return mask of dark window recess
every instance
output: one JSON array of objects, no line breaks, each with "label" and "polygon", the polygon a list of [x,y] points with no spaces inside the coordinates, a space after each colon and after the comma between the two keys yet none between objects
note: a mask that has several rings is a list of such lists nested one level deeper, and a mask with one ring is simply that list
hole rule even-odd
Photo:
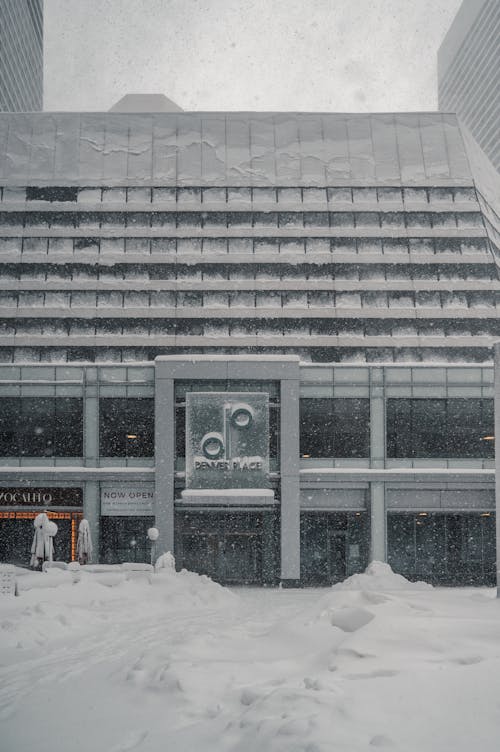
[{"label": "dark window recess", "polygon": [[387,404],[387,456],[395,458],[426,458],[435,457],[458,458],[494,458],[494,432],[493,399],[472,398],[430,399],[408,399],[388,399]]},{"label": "dark window recess", "polygon": [[399,573],[411,580],[422,580],[439,585],[481,585],[492,586],[496,583],[495,560],[495,516],[494,512],[468,513],[437,513],[421,512],[417,514],[397,513],[389,513],[387,517],[388,561],[395,572]]},{"label": "dark window recess", "polygon": [[27,201],[39,201],[62,202],[76,202],[78,189],[75,187],[26,187],[26,197]]},{"label": "dark window recess", "polygon": [[62,456],[69,457],[77,457],[83,455],[83,400],[78,398],[28,397],[0,398],[0,456],[9,457],[21,456],[38,457]]},{"label": "dark window recess", "polygon": [[186,410],[184,405],[177,405],[175,411],[175,424],[176,446],[176,457],[181,458],[185,458],[186,442],[185,418]]},{"label": "dark window recess", "polygon": [[100,554],[102,562],[112,564],[126,562],[136,562],[151,563],[151,544],[147,536],[147,529],[154,524],[154,517],[147,516],[114,517],[102,516],[101,521]]},{"label": "dark window recess", "polygon": [[329,458],[333,457],[346,458],[360,458],[369,456],[369,400],[364,398],[302,398],[300,402],[300,451],[301,457]]},{"label": "dark window recess", "polygon": [[154,398],[101,398],[99,405],[99,435],[100,455],[107,457],[150,457],[154,455]]}]

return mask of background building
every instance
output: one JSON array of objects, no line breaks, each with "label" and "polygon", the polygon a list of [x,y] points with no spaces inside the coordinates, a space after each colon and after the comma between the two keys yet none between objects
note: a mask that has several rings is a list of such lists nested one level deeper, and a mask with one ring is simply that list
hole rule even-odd
[{"label": "background building", "polygon": [[496,0],[464,0],[438,52],[438,77],[439,109],[448,112],[456,112],[469,129],[496,169],[500,172],[500,47],[498,42],[500,34],[500,3]]},{"label": "background building", "polygon": [[43,108],[43,0],[1,0],[0,5],[0,111],[11,112],[21,112],[38,111]]},{"label": "background building", "polygon": [[[0,412],[0,558],[23,559],[35,512],[47,508],[60,519],[59,553],[69,557],[80,515],[90,520],[102,561],[149,557],[146,530],[155,520],[161,532],[160,550],[175,549],[178,562],[227,582],[328,583],[364,568],[369,558],[385,559],[407,576],[454,584],[494,581],[493,342],[499,337],[496,211],[490,191],[480,192],[456,117],[439,113],[368,115],[268,113],[117,113],[0,115],[1,255]],[[249,457],[216,449],[208,465],[201,457],[192,416],[200,392],[219,395],[202,429],[225,444],[228,432],[241,430],[232,413],[246,405],[253,417],[266,404],[261,430],[269,438]],[[268,465],[265,483],[242,485],[242,474]],[[197,466],[222,482],[192,481]]]}]

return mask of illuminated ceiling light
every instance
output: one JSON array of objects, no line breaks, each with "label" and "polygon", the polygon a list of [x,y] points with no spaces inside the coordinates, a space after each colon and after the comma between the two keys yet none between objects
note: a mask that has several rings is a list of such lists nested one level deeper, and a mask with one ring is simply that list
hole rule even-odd
[{"label": "illuminated ceiling light", "polygon": [[428,515],[428,513],[426,512],[422,512],[418,513],[418,516],[421,517],[427,517]]},{"label": "illuminated ceiling light", "polygon": [[495,436],[491,435],[488,435],[480,438],[482,439],[480,440],[485,441],[493,441],[495,440]]},{"label": "illuminated ceiling light", "polygon": [[304,454],[303,453],[302,458],[309,458],[312,456],[309,454]]},{"label": "illuminated ceiling light", "polygon": [[361,516],[361,512],[356,512],[355,515],[356,517],[360,517]]},{"label": "illuminated ceiling light", "polygon": [[127,434],[127,439],[136,439],[138,438],[136,434]]},{"label": "illuminated ceiling light", "polygon": [[481,513],[480,517],[490,517],[491,515],[491,513],[489,512],[488,512]]}]

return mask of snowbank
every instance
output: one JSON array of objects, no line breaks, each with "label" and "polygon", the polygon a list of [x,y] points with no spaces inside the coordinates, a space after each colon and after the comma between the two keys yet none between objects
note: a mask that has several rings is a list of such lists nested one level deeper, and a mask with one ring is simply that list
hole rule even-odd
[{"label": "snowbank", "polygon": [[0,604],[0,657],[4,648],[36,648],[64,639],[71,639],[102,624],[101,609],[117,609],[125,614],[127,622],[145,614],[153,618],[163,618],[166,603],[172,611],[197,613],[202,610],[232,607],[238,599],[236,595],[214,582],[206,576],[186,571],[177,572],[171,567],[161,569],[151,578],[147,569],[143,570],[146,576],[129,580],[127,567],[109,565],[103,568],[96,565],[96,571],[83,571],[87,568],[82,566],[80,581],[74,584],[71,572],[54,568],[46,572],[26,572],[18,578],[19,596],[4,596]]},{"label": "snowbank", "polygon": [[364,573],[353,575],[341,582],[331,587],[333,591],[348,591],[353,590],[389,592],[396,591],[419,591],[433,589],[430,584],[422,582],[411,582],[401,575],[394,573],[389,564],[377,561],[373,561],[369,565]]},{"label": "snowbank", "polygon": [[431,750],[498,752],[498,698],[500,694],[500,601],[494,591],[422,587],[395,575],[388,567],[377,562],[342,585],[326,589],[243,589],[236,595],[205,577],[184,571],[177,574],[168,555],[161,560],[150,585],[146,577],[105,586],[99,578],[116,576],[115,571],[83,572],[80,583],[72,585],[64,579],[65,572],[30,575],[25,577],[60,578],[56,587],[23,589],[19,597],[7,596],[0,604],[0,716],[2,752],[64,752],[68,749],[151,752],[161,750],[216,752],[358,752],[378,748],[419,752]]}]

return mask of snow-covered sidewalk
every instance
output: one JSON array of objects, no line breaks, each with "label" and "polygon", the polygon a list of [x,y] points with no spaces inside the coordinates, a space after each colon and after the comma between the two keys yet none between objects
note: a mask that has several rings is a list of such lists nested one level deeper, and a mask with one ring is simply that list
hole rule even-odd
[{"label": "snow-covered sidewalk", "polygon": [[496,752],[500,743],[500,604],[492,590],[452,590],[413,585],[391,573],[385,565],[374,565],[368,574],[357,576],[334,588],[297,590],[261,589],[227,590],[198,575],[162,570],[150,585],[145,578],[118,583],[86,573],[75,586],[61,573],[27,575],[53,587],[23,589],[19,597],[5,596],[0,601],[0,745],[2,752],[119,752],[134,750],[141,752],[352,752],[379,748],[410,752]]}]

